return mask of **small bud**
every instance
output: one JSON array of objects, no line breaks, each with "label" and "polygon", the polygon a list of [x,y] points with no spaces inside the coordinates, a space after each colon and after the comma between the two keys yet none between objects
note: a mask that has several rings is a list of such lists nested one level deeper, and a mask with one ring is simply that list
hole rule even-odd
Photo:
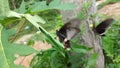
[{"label": "small bud", "polygon": [[93,24],[90,24],[89,27],[92,28],[93,28]]}]

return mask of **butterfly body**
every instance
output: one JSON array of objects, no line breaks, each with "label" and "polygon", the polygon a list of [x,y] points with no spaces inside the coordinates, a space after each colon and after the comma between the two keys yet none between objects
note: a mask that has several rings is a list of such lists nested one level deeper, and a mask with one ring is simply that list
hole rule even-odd
[{"label": "butterfly body", "polygon": [[62,42],[67,36],[67,30],[65,29],[69,29],[67,25],[69,25],[69,23],[68,23],[63,26],[62,27],[60,30],[56,30],[56,33],[59,38],[60,42]]},{"label": "butterfly body", "polygon": [[70,43],[69,40],[73,38],[76,34],[80,32],[79,26],[80,24],[80,20],[78,19],[73,19],[71,20],[65,24],[58,30],[56,30],[56,33],[58,37],[60,42],[63,43],[64,43],[65,46],[68,47]]}]

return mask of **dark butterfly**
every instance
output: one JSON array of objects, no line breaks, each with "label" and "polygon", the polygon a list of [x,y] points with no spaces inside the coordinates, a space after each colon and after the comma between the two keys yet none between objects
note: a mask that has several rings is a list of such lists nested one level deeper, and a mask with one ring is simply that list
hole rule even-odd
[{"label": "dark butterfly", "polygon": [[95,32],[100,35],[103,36],[104,36],[104,34],[105,32],[112,23],[114,20],[115,19],[110,18],[108,19],[107,19],[103,21],[96,27],[95,28]]},{"label": "dark butterfly", "polygon": [[70,43],[70,41],[69,40],[73,38],[76,34],[80,32],[79,26],[80,24],[80,20],[78,19],[73,19],[71,20],[65,24],[58,30],[56,30],[56,34],[58,37],[60,42],[64,44],[66,46],[64,47],[69,47]]}]

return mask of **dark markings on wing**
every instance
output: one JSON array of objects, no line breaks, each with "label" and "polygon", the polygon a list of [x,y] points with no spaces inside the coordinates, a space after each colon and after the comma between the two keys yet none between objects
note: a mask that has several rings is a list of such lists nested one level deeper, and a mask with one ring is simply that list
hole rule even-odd
[{"label": "dark markings on wing", "polygon": [[[65,46],[68,47],[70,46],[70,39],[74,37],[78,32],[79,34],[80,28],[79,30],[80,20],[78,19],[72,19],[72,20],[65,24],[58,30],[56,30],[56,34],[59,39],[59,40],[62,44],[63,42]],[[66,41],[64,40],[67,39]]]},{"label": "dark markings on wing", "polygon": [[115,19],[110,18],[108,19],[107,19],[101,22],[95,29],[96,32],[100,35],[102,35],[112,23],[114,20]]}]

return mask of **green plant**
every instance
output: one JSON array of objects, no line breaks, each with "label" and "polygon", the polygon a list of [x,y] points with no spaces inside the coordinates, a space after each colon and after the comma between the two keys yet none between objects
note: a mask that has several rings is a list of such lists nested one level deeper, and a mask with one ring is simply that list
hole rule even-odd
[{"label": "green plant", "polygon": [[[19,65],[16,65],[12,62],[15,60],[14,55],[16,53],[20,55],[25,56],[33,53],[37,53],[35,57],[32,59],[30,67],[33,68],[80,68],[78,67],[92,68],[94,64],[97,57],[97,55],[96,53],[91,55],[89,59],[84,60],[83,56],[90,50],[93,48],[89,48],[82,45],[76,44],[73,41],[71,44],[70,50],[64,48],[63,44],[61,44],[58,40],[54,39],[54,36],[50,34],[51,33],[47,31],[42,27],[48,28],[44,26],[46,24],[46,20],[43,19],[44,15],[50,12],[45,12],[47,10],[52,11],[50,10],[54,11],[55,9],[60,10],[68,10],[73,9],[76,5],[69,3],[59,4],[60,0],[52,0],[54,1],[50,2],[49,7],[47,4],[46,6],[46,1],[38,2],[40,1],[34,0],[36,1],[31,0],[26,2],[23,0],[19,5],[20,1],[16,0],[15,2],[19,2],[18,3],[16,8],[10,7],[14,10],[11,10],[9,9],[8,0],[1,0],[0,7],[0,25],[0,35],[1,39],[0,46],[0,55],[3,57],[0,57],[0,66],[3,68],[23,68],[23,67]],[[37,51],[32,48],[29,46],[17,44],[12,43],[15,41],[17,35],[23,30],[24,30],[23,27],[26,27],[26,22],[31,24],[27,24],[28,27],[28,25],[31,26],[27,29],[32,28],[33,25],[38,30],[35,30],[35,32],[39,30],[45,36],[44,40],[48,42],[47,43],[51,44],[52,48],[49,49],[44,51]],[[8,30],[14,27],[17,31],[17,33],[14,32],[14,30]],[[61,22],[60,19],[60,15],[56,16],[58,17],[59,21],[56,22]],[[84,4],[87,9],[88,5],[89,4]],[[14,38],[11,38],[11,34],[16,36],[12,36]],[[43,14],[42,16],[42,12],[44,12]],[[7,6],[6,4],[7,2]],[[20,5],[20,7],[18,6]],[[52,10],[53,8],[54,10]],[[54,16],[53,17],[54,19]],[[78,61],[75,61],[76,60]]]},{"label": "green plant", "polygon": [[91,1],[83,2],[82,4],[82,8],[78,15],[76,16],[81,19],[85,19],[88,15],[87,13],[89,13],[87,11],[90,7],[92,3],[92,1],[90,0]]},{"label": "green plant", "polygon": [[106,63],[105,61],[106,67],[107,68],[119,68],[120,67],[119,63],[120,63],[119,53],[120,53],[119,47],[120,49],[119,44],[120,46],[119,41],[119,32],[120,30],[119,29],[120,21],[115,21],[112,26],[107,32],[106,37],[104,37],[102,38],[103,46],[102,45],[104,52],[105,59]]},{"label": "green plant", "polygon": [[[24,0],[22,2],[20,6],[21,7],[16,10],[17,12],[12,11],[9,9],[8,0],[1,0],[0,7],[1,7],[0,14],[0,24],[3,24],[1,25],[0,26],[0,30],[1,34],[0,32],[1,40],[0,45],[1,43],[0,48],[0,56],[1,54],[0,61],[0,66],[3,68],[14,68],[18,67],[19,68],[23,68],[20,66],[18,66],[13,63],[13,62],[15,58],[14,59],[14,54],[16,54],[16,53],[20,55],[24,56],[34,53],[38,52],[32,48],[28,46],[17,44],[15,44],[13,43],[14,39],[10,42],[8,41],[10,37],[10,35],[12,35],[16,33],[12,31],[14,30],[7,30],[13,27],[11,26],[15,26],[16,25],[11,23],[14,23],[19,24],[18,30],[16,35],[15,36],[17,35],[20,30],[21,32],[22,25],[27,22],[29,22],[35,26],[36,28],[41,30],[45,34],[46,34],[47,37],[51,39],[48,40],[53,42],[50,43],[53,43],[55,48],[59,50],[57,51],[64,56],[63,51],[62,53],[62,49],[64,52],[62,45],[63,44],[61,44],[54,39],[53,38],[47,31],[43,29],[44,28],[37,23],[39,23],[44,24],[45,22],[41,17],[37,15],[37,13],[48,9],[62,9],[64,10],[71,9],[76,6],[73,6],[75,5],[69,3],[63,4],[59,4],[60,0],[55,0],[50,3],[50,6],[46,6],[46,2],[45,1],[41,2],[36,2],[31,5],[32,4],[28,4],[26,5],[26,1],[25,3]],[[6,31],[5,27],[8,27],[10,24],[10,26]],[[44,7],[39,7],[41,5]],[[65,6],[66,6],[66,8],[62,8]],[[27,5],[29,5],[28,7]],[[58,5],[60,6],[57,6]],[[34,8],[35,7],[37,8]],[[26,9],[27,8],[29,9]]]},{"label": "green plant", "polygon": [[102,3],[99,5],[98,4],[98,9],[99,9],[106,5],[115,3],[120,2],[120,0],[106,0],[106,1]]}]

